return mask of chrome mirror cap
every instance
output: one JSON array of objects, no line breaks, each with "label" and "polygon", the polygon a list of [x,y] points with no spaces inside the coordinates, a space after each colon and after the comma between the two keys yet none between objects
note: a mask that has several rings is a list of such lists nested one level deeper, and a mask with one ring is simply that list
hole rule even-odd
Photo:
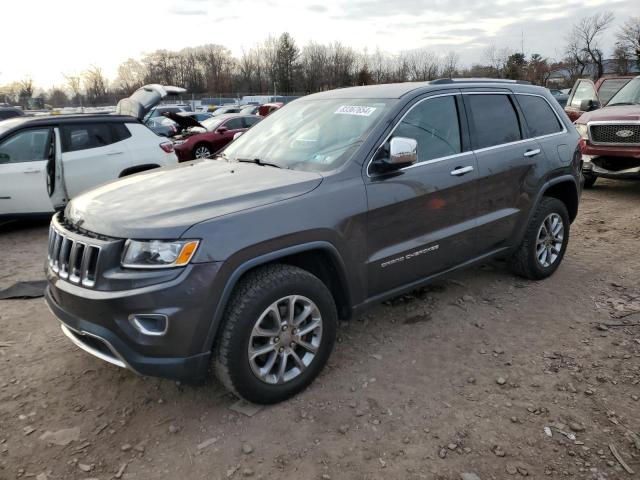
[{"label": "chrome mirror cap", "polygon": [[398,167],[404,167],[417,163],[417,149],[418,145],[415,139],[403,137],[393,137],[390,142],[389,157],[388,164]]}]

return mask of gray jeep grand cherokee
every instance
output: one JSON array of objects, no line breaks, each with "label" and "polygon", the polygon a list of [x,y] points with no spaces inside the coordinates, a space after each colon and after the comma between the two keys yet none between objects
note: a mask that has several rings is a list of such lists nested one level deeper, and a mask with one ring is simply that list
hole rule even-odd
[{"label": "gray jeep grand cherokee", "polygon": [[409,83],[349,88],[311,95],[295,101],[270,116],[230,144],[219,157],[147,172],[104,185],[75,198],[51,223],[47,272],[46,300],[72,342],[101,359],[142,374],[185,380],[204,379],[211,366],[225,386],[241,397],[261,404],[281,401],[304,389],[323,368],[333,347],[338,319],[346,319],[385,299],[417,287],[454,270],[496,257],[507,258],[516,273],[532,279],[543,279],[557,270],[567,247],[570,224],[576,216],[581,188],[579,135],[547,89],[507,81],[441,80],[428,83]]}]

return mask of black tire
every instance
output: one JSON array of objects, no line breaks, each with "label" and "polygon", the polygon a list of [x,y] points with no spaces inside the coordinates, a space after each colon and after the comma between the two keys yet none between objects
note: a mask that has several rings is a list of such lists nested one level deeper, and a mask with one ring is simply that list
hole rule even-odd
[{"label": "black tire", "polygon": [[[229,301],[213,353],[213,366],[216,375],[226,388],[239,397],[254,403],[269,404],[277,403],[293,396],[307,387],[321,371],[329,358],[335,342],[337,323],[336,305],[330,292],[323,282],[307,271],[293,266],[276,264],[262,267],[247,274],[236,287]],[[254,374],[249,361],[248,350],[252,330],[263,312],[276,301],[290,295],[301,295],[312,301],[317,307],[322,318],[322,335],[316,354],[307,367],[294,378],[279,384],[268,383]]]},{"label": "black tire", "polygon": [[585,189],[589,189],[593,187],[598,177],[596,175],[590,174],[583,174],[584,178],[584,187]]},{"label": "black tire", "polygon": [[193,159],[201,158],[205,158],[203,157],[198,157],[197,158],[196,153],[199,149],[205,150],[209,153],[206,153],[207,156],[212,156],[213,152],[212,148],[208,145],[204,143],[200,143],[200,144],[195,145],[192,152]]},{"label": "black tire", "polygon": [[[553,274],[562,261],[567,247],[569,238],[570,222],[568,212],[565,204],[561,201],[555,198],[547,197],[543,197],[536,209],[531,219],[521,244],[510,260],[510,266],[513,272],[523,277],[534,280],[544,279]],[[564,230],[562,245],[556,259],[549,266],[544,266],[538,261],[536,249],[538,235],[544,221],[552,214],[556,214],[560,216]]]}]

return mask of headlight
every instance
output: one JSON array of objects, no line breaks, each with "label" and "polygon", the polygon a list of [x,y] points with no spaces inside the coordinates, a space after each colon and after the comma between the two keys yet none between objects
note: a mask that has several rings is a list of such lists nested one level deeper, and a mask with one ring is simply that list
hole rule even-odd
[{"label": "headlight", "polygon": [[188,264],[198,248],[199,241],[195,240],[164,241],[160,240],[141,241],[133,240],[128,240],[125,245],[125,248],[121,263],[123,267],[136,268],[166,268],[182,266]]},{"label": "headlight", "polygon": [[576,124],[575,126],[582,139],[588,140],[588,126],[585,124]]}]

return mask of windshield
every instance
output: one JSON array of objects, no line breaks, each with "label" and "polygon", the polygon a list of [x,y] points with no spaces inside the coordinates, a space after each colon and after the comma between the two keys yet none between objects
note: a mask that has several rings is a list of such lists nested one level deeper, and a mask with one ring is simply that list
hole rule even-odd
[{"label": "windshield", "polygon": [[217,129],[223,122],[226,118],[220,118],[210,117],[206,119],[201,121],[200,120],[200,124],[209,131],[213,131]]},{"label": "windshield", "polygon": [[608,106],[621,105],[640,104],[640,77],[636,77],[619,90],[611,99],[608,104]]},{"label": "windshield", "polygon": [[223,153],[231,161],[242,159],[257,160],[276,164],[285,168],[314,171],[328,171],[337,168],[346,162],[370,132],[393,102],[387,99],[331,99],[327,100],[301,100],[295,101],[276,111],[248,131],[228,146]]}]

